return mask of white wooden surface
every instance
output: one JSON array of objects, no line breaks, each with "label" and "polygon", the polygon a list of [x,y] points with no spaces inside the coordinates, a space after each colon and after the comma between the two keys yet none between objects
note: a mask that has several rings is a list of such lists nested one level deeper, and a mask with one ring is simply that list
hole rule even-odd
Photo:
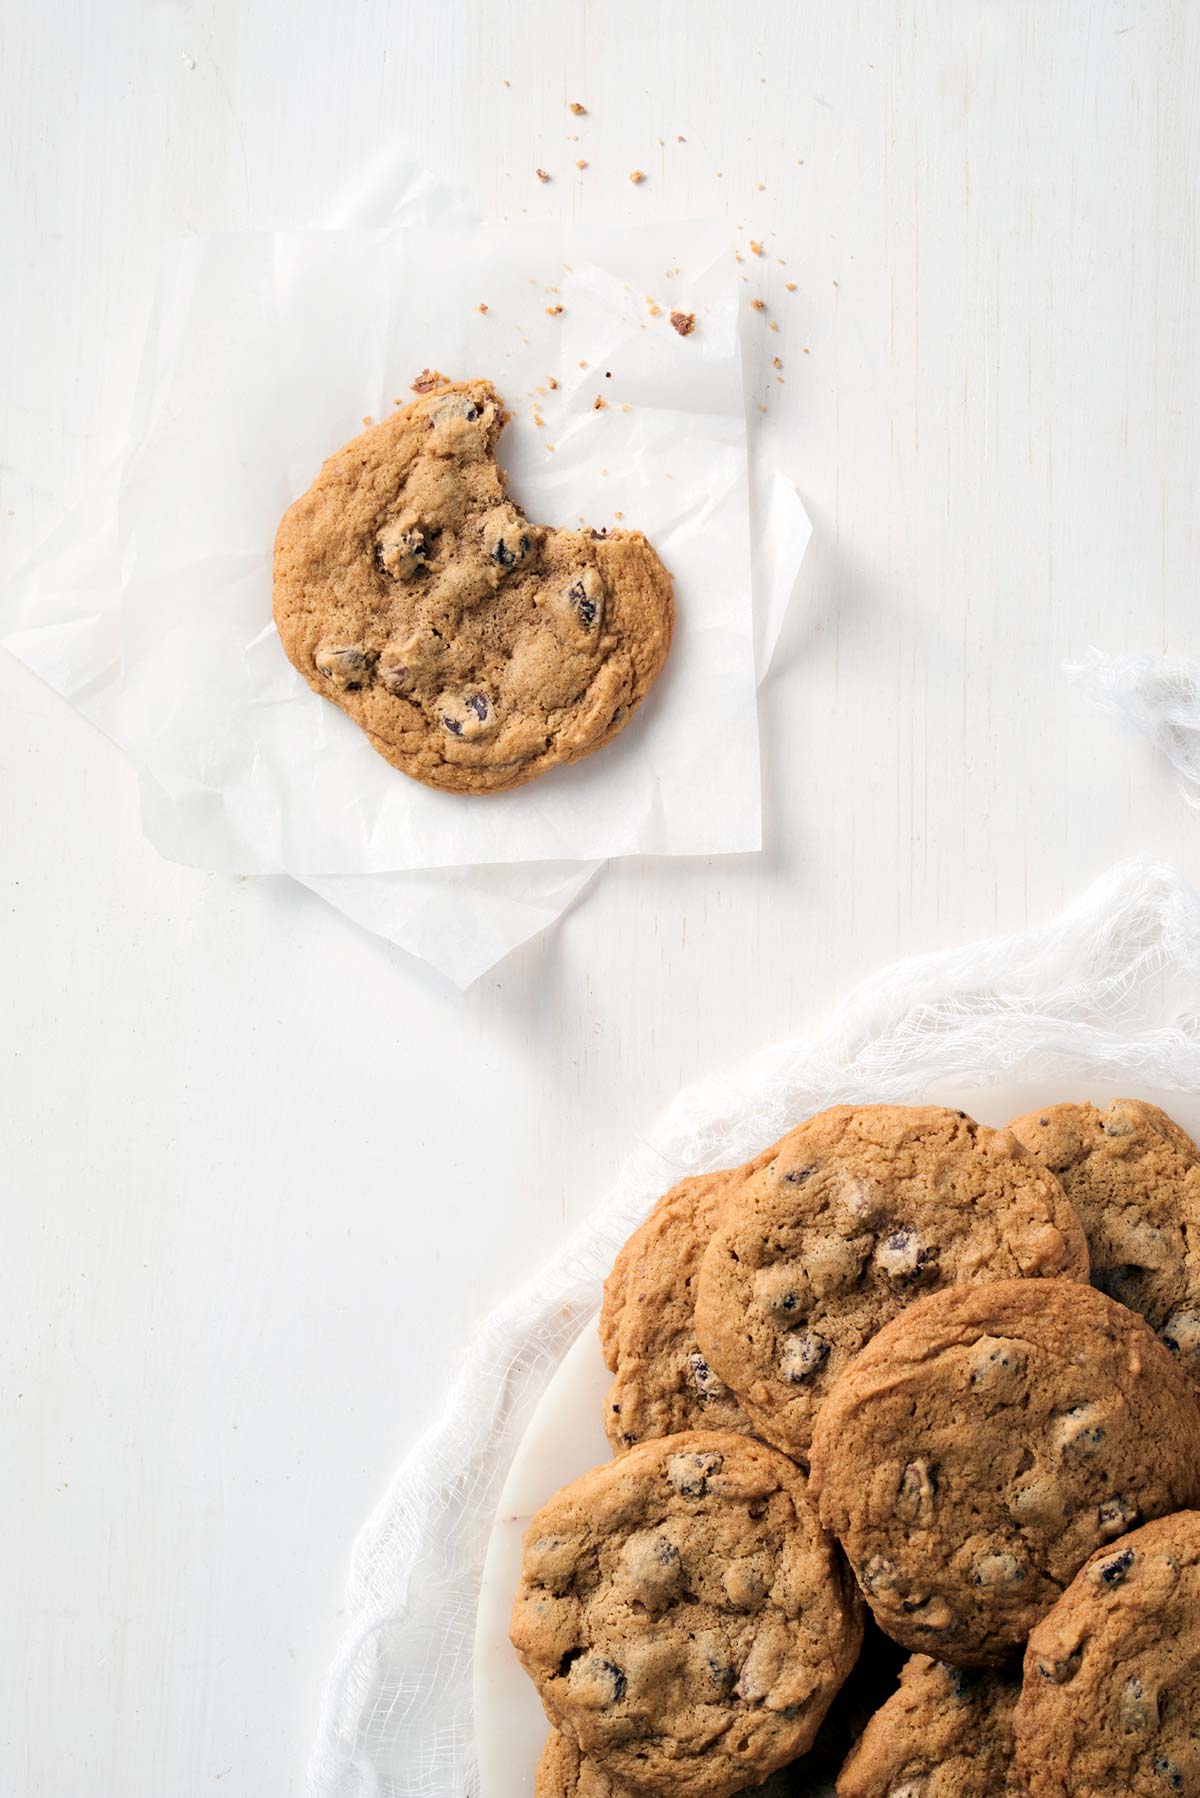
[{"label": "white wooden surface", "polygon": [[474,188],[492,215],[654,218],[719,211],[766,246],[744,269],[771,308],[749,387],[818,527],[797,612],[763,703],[770,851],[752,860],[612,868],[556,934],[522,951],[465,998],[286,884],[236,882],[164,864],[140,839],[134,778],[119,756],[18,666],[0,657],[0,848],[5,998],[0,1050],[3,1405],[0,1790],[34,1798],[297,1794],[321,1673],[335,1636],[349,1539],[436,1396],[470,1321],[600,1193],[621,1155],[683,1082],[816,1021],[839,991],[887,958],[1044,918],[1116,857],[1147,848],[1200,875],[1200,830],[1162,767],[1066,690],[1059,664],[1088,646],[1195,652],[1200,508],[1197,209],[1200,180],[1200,7],[1172,0],[624,0],[324,0],[21,0],[0,10],[0,555],[12,567],[83,489],[123,420],[155,247],[166,233],[318,218],[368,152],[395,136]]}]

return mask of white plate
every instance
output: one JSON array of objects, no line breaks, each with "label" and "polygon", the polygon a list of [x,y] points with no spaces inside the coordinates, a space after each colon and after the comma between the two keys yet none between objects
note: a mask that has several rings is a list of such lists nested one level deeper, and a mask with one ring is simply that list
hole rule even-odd
[{"label": "white plate", "polygon": [[[523,1534],[532,1515],[558,1488],[611,1455],[601,1422],[603,1398],[611,1377],[604,1366],[594,1317],[572,1346],[551,1381],[516,1452],[501,1497],[490,1540],[481,1589],[475,1644],[475,1721],[482,1798],[532,1798],[534,1770],[550,1727],[534,1688],[521,1667],[507,1635],[512,1599],[518,1582]],[[982,1121],[996,1126],[1038,1106],[1082,1097],[1080,1088],[998,1086],[931,1091],[915,1101],[959,1106]],[[1135,1095],[1161,1106],[1200,1140],[1200,1097],[1138,1089]],[[1116,1089],[1090,1085],[1086,1095],[1100,1106],[1121,1095]]]}]

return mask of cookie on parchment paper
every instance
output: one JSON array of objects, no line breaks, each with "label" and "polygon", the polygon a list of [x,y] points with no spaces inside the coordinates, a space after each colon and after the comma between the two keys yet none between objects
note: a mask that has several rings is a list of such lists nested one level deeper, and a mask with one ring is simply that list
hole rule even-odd
[{"label": "cookie on parchment paper", "polygon": [[625,727],[664,665],[675,619],[671,578],[641,533],[562,530],[533,525],[508,495],[494,452],[508,413],[487,381],[452,383],[430,376],[433,388],[329,457],[310,489],[288,509],[276,535],[273,614],[285,652],[312,688],[348,714],[390,764],[427,785],[454,793],[498,793],[593,752]]}]

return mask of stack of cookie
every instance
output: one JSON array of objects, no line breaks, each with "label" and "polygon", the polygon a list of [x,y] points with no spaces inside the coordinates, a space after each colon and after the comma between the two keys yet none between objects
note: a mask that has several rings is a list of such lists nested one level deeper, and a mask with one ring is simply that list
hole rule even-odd
[{"label": "stack of cookie", "polygon": [[[667,1194],[621,1252],[606,1286],[600,1337],[613,1378],[604,1419],[616,1458],[560,1491],[530,1523],[511,1636],[555,1726],[535,1779],[538,1798],[718,1798],[748,1790],[871,1798],[1200,1793],[1200,1496],[1200,1150],[1157,1107],[1121,1100],[1108,1108],[1059,1104],[994,1131],[941,1107],[838,1107],[812,1118],[742,1168],[687,1180]],[[864,1605],[868,1638],[910,1651],[897,1687],[862,1724]]]}]

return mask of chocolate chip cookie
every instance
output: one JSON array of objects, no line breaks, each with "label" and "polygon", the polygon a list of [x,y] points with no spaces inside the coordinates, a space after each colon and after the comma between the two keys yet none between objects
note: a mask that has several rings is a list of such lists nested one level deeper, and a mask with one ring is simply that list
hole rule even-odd
[{"label": "chocolate chip cookie", "polygon": [[[551,1733],[541,1755],[535,1775],[534,1798],[634,1798],[636,1789],[613,1781],[594,1763],[583,1756],[573,1738],[556,1730]],[[793,1777],[792,1768],[787,1768],[769,1776],[763,1783],[742,1790],[741,1798],[801,1798],[803,1783]]]},{"label": "chocolate chip cookie", "polygon": [[1089,1242],[1092,1283],[1146,1317],[1200,1393],[1200,1149],[1164,1111],[1143,1101],[1120,1099],[1101,1110],[1090,1103],[1060,1104],[1017,1118],[1009,1126],[1027,1148],[1058,1176],[1077,1212]]},{"label": "chocolate chip cookie", "polygon": [[748,1430],[752,1428],[733,1393],[713,1370],[698,1347],[694,1317],[695,1287],[700,1264],[717,1222],[725,1193],[740,1180],[741,1169],[684,1180],[669,1191],[623,1247],[605,1284],[599,1332],[606,1365],[616,1375],[606,1398],[605,1427],[615,1452],[620,1453],[641,1440],[691,1428]]},{"label": "chocolate chip cookie", "polygon": [[489,382],[439,383],[329,458],[310,489],[286,512],[275,541],[274,614],[283,649],[313,689],[348,713],[390,764],[427,785],[457,793],[499,792],[593,752],[625,726],[660,672],[669,648],[674,617],[671,578],[641,533],[553,529],[532,524],[508,495],[494,452],[507,414]]},{"label": "chocolate chip cookie", "polygon": [[1024,1663],[1024,1681],[1015,1716],[1017,1762],[1031,1798],[1155,1798],[1200,1792],[1200,1514],[1192,1510],[1153,1521],[1092,1557],[1030,1637]]},{"label": "chocolate chip cookie", "polygon": [[1069,1281],[1016,1280],[947,1289],[919,1301],[880,1331],[838,1380],[820,1413],[812,1443],[811,1486],[823,1523],[839,1538],[878,1622],[897,1642],[959,1665],[998,1665],[1023,1641],[1093,1552],[1143,1521],[1192,1504],[1200,1494],[1200,1411],[1175,1361],[1141,1318],[1089,1286]]},{"label": "chocolate chip cookie", "polygon": [[697,1281],[696,1332],[704,1361],[735,1394],[757,1433],[796,1458],[806,1458],[816,1412],[835,1379],[873,1334],[917,1296],[938,1287],[1021,1276],[1086,1278],[1088,1262],[1082,1229],[1057,1180],[1021,1147],[1011,1132],[987,1129],[960,1112],[937,1107],[833,1107],[796,1128],[730,1188]]},{"label": "chocolate chip cookie", "polygon": [[533,1518],[525,1537],[522,1576],[512,1616],[511,1638],[552,1719],[611,1782],[681,1798],[718,1798],[759,1782],[806,1751],[858,1653],[863,1625],[857,1595],[808,1498],[804,1476],[787,1458],[751,1438],[727,1432],[688,1432],[645,1442],[564,1488]]},{"label": "chocolate chip cookie", "polygon": [[1012,1713],[1020,1688],[1019,1678],[1012,1671],[992,1672],[956,1668],[922,1655],[911,1656],[901,1672],[899,1687],[872,1718],[838,1776],[837,1798],[1019,1798],[1022,1791],[1014,1764]]}]

